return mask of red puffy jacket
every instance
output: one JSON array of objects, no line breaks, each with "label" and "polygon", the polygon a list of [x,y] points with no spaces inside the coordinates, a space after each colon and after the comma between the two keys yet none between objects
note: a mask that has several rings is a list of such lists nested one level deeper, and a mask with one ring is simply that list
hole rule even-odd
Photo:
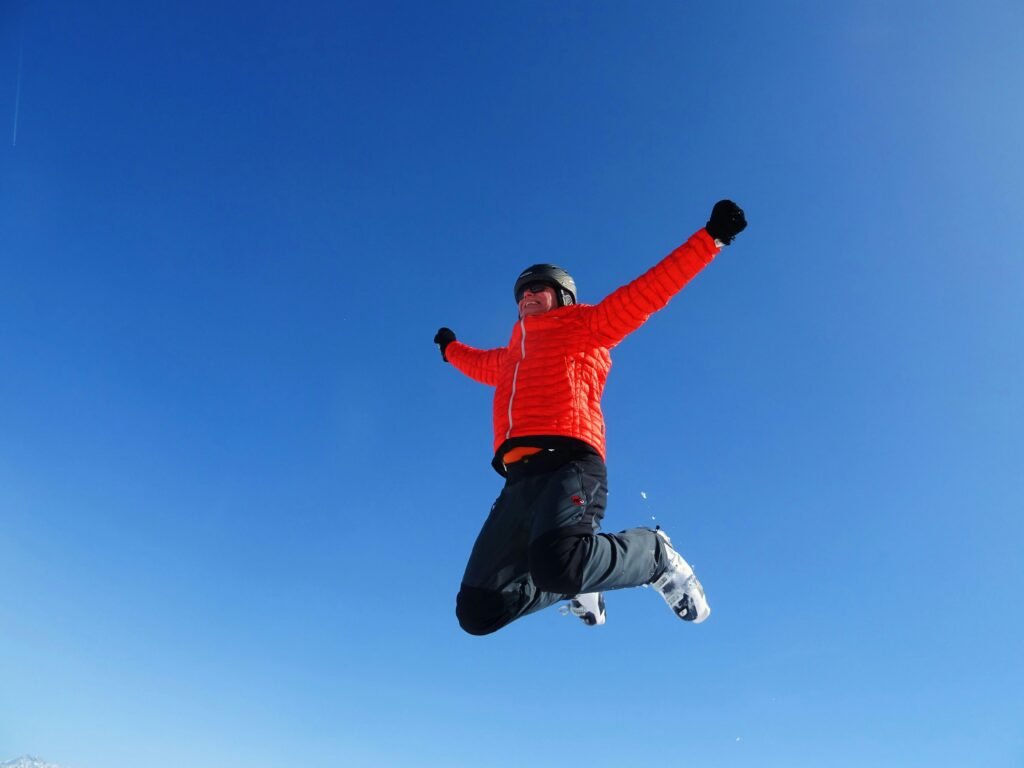
[{"label": "red puffy jacket", "polygon": [[611,365],[609,350],[646,321],[650,315],[664,307],[720,250],[704,228],[640,277],[618,289],[596,305],[576,304],[521,318],[515,325],[508,346],[482,351],[455,340],[446,347],[446,358],[461,372],[482,383],[496,387],[493,408],[494,444],[496,458],[515,445],[544,444],[533,438],[567,438],[584,442],[605,458],[605,427],[600,401]]}]

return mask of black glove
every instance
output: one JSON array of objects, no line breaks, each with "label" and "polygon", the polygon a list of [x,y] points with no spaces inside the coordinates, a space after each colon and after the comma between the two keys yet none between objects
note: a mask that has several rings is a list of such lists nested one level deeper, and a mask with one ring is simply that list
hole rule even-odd
[{"label": "black glove", "polygon": [[729,245],[738,233],[742,232],[747,226],[743,210],[731,200],[721,200],[714,205],[710,219],[705,226],[708,234],[725,245]]},{"label": "black glove", "polygon": [[434,338],[434,343],[438,346],[444,361],[448,362],[445,353],[448,344],[456,340],[455,332],[445,327],[439,329]]}]

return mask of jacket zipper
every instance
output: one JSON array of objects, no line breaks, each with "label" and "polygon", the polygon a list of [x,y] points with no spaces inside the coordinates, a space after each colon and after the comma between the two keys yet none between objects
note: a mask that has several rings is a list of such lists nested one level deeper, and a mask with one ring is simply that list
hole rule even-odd
[{"label": "jacket zipper", "polygon": [[512,416],[512,411],[513,403],[516,393],[518,374],[519,369],[522,362],[525,358],[525,343],[526,339],[525,318],[521,318],[520,322],[521,334],[521,356],[515,367],[514,372],[508,410],[508,427],[505,438],[506,440],[510,437],[513,425]]}]

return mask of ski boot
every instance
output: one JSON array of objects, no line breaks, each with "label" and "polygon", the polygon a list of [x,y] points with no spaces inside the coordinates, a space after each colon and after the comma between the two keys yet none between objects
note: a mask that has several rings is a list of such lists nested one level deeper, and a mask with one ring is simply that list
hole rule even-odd
[{"label": "ski boot", "polygon": [[578,594],[569,601],[569,612],[578,617],[588,626],[596,626],[603,625],[606,620],[605,601],[601,592]]},{"label": "ski boot", "polygon": [[700,624],[709,616],[711,611],[702,587],[692,568],[680,554],[672,547],[670,537],[658,528],[655,533],[661,538],[661,544],[667,559],[667,566],[663,573],[651,583],[680,619]]}]

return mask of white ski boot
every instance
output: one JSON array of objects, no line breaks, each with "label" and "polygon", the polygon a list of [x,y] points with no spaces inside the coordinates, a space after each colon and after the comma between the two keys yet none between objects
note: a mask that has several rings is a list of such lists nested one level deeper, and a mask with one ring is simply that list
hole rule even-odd
[{"label": "white ski boot", "polygon": [[671,545],[671,540],[665,532],[659,529],[655,533],[661,537],[664,550],[668,560],[668,567],[652,584],[680,619],[700,624],[709,616],[711,611],[707,601],[701,584],[690,565]]},{"label": "white ski boot", "polygon": [[569,609],[572,614],[578,617],[588,626],[596,626],[603,625],[606,620],[605,601],[601,592],[578,594],[569,601]]}]

